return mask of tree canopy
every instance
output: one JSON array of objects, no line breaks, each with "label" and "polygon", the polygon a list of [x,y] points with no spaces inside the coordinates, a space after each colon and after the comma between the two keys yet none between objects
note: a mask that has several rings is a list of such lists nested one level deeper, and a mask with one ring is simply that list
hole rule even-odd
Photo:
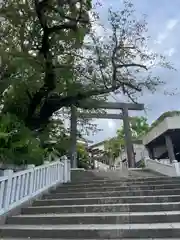
[{"label": "tree canopy", "polygon": [[32,1],[22,0],[6,0],[1,2],[0,9],[1,18],[0,27],[1,41],[0,45],[1,65],[0,83],[1,85],[2,109],[3,113],[10,112],[16,115],[24,121],[27,126],[33,129],[37,129],[42,125],[47,123],[54,113],[63,107],[68,107],[73,104],[79,106],[81,100],[118,91],[129,96],[132,100],[134,93],[143,91],[145,88],[152,91],[162,82],[158,77],[153,75],[152,67],[158,66],[172,68],[165,60],[163,56],[148,51],[146,34],[147,28],[147,24],[144,18],[140,19],[136,19],[133,4],[129,1],[124,1],[124,8],[119,11],[114,11],[110,8],[108,15],[109,25],[109,29],[104,31],[103,36],[99,36],[93,28],[95,14],[88,15],[90,10],[92,14],[92,5],[91,0],[82,1],[78,0],[70,0],[66,1],[62,0],[36,0]]},{"label": "tree canopy", "polygon": [[[148,132],[150,127],[148,123],[147,122],[147,118],[143,117],[144,116],[139,117],[135,116],[137,117],[132,117],[129,119],[130,123],[130,127],[133,141],[134,140],[137,140],[141,138]],[[125,134],[123,125],[121,128],[117,130],[117,135],[118,139],[124,139]]]},{"label": "tree canopy", "polygon": [[24,124],[23,122],[18,119],[15,115],[8,114],[0,116],[0,162],[6,164],[10,164],[14,163],[16,165],[22,165],[33,164],[38,165],[43,163],[45,156],[46,158],[45,149],[42,148],[40,140],[34,136],[33,132],[28,129]]},{"label": "tree canopy", "polygon": [[[106,99],[111,92],[127,95],[131,101],[135,101],[137,92],[142,92],[146,90],[153,91],[164,82],[155,75],[153,69],[159,67],[173,69],[164,57],[148,49],[147,24],[145,18],[136,18],[134,7],[130,0],[124,1],[123,6],[118,12],[109,8],[108,15],[108,26],[102,26],[99,22],[98,15],[90,0],[5,0],[0,2],[0,39],[0,94],[2,122],[11,116],[20,122],[23,132],[28,132],[30,139],[34,138],[31,145],[21,147],[28,153],[32,150],[28,147],[32,146],[38,151],[42,150],[42,143],[45,139],[49,141],[56,137],[56,144],[63,140],[65,145],[69,142],[64,126],[56,125],[51,126],[52,119],[62,119],[59,110],[66,109],[73,105],[80,107],[82,102],[91,99]],[[8,140],[3,147],[7,144],[9,149],[13,148],[14,142],[10,143],[12,136],[8,135]],[[20,130],[18,138],[27,141]],[[95,28],[95,23],[102,31],[99,35]],[[63,152],[60,145],[55,144],[56,148]],[[92,130],[94,125],[89,125]],[[40,129],[45,131],[38,133]],[[43,150],[41,156],[45,156]],[[2,139],[4,130],[2,130]]]}]

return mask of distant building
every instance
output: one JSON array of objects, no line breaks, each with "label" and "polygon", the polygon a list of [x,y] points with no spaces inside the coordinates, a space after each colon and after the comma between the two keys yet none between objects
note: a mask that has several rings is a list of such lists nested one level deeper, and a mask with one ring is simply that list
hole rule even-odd
[{"label": "distant building", "polygon": [[180,161],[180,112],[176,111],[173,112],[167,112],[160,116],[155,122],[152,126],[152,129],[146,135],[143,139],[143,143],[148,151],[150,159],[169,159],[171,163],[174,159]]},{"label": "distant building", "polygon": [[104,148],[104,143],[107,141],[106,140],[99,142],[91,145],[90,147],[89,145],[89,149],[92,150],[97,149],[102,151],[106,150]]},{"label": "distant building", "polygon": [[[148,156],[148,152],[144,145],[143,144],[142,140],[134,140],[133,142],[133,146],[135,155],[135,159],[136,163]],[[98,156],[98,153],[102,155],[105,150],[104,147],[104,143],[107,141],[105,140],[98,143],[94,144],[89,147],[89,150],[94,151]],[[121,162],[127,160],[127,155],[126,150],[125,148],[115,160],[114,165],[121,165]]]},{"label": "distant building", "polygon": [[[133,146],[135,158],[135,162],[137,163],[141,160],[147,157],[148,157],[148,152],[146,148],[143,144],[142,140],[134,140],[133,142]],[[121,161],[122,162],[127,160],[127,156],[126,149],[124,149],[120,154],[118,158],[116,158],[115,163],[115,165],[121,165]]]},{"label": "distant building", "polygon": [[[180,161],[180,111],[175,111],[171,112],[167,112],[161,115],[152,125],[150,131],[141,139],[143,140],[133,141],[133,146],[135,155],[135,159],[136,163],[145,158],[149,157],[152,159],[158,159],[165,162],[169,161],[170,163],[174,160]],[[120,165],[121,162],[126,160],[127,158],[126,150],[123,150],[119,156],[115,161],[115,165]],[[105,150],[104,145],[105,141],[101,141],[101,142],[94,144],[89,147],[92,149],[97,149],[102,152]]]}]

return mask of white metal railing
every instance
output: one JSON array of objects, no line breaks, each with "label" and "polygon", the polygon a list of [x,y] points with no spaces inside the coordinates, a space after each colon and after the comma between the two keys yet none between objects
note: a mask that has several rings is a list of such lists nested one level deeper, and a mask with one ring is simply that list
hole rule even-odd
[{"label": "white metal railing", "polygon": [[180,167],[179,163],[175,160],[171,163],[170,163],[167,161],[161,161],[161,158],[160,160],[154,159],[155,160],[151,159],[147,158],[146,160],[145,158],[145,164],[146,168],[147,168],[156,172],[158,172],[167,176],[172,176],[170,177],[176,176],[180,176]]},{"label": "white metal railing", "polygon": [[29,165],[27,170],[21,171],[15,173],[11,170],[4,170],[4,176],[0,178],[0,216],[34,197],[51,187],[56,185],[58,183],[64,183],[69,182],[71,177],[70,168],[70,161],[66,157],[62,157],[62,161],[58,160],[50,163],[46,161],[43,165],[36,167],[33,165]]},{"label": "white metal railing", "polygon": [[170,164],[171,165],[170,159],[158,159],[158,161],[164,164]]}]

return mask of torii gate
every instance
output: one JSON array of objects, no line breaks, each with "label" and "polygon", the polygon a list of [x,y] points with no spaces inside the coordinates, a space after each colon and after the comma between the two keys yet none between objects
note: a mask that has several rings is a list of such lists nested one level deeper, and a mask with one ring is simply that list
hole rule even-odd
[{"label": "torii gate", "polygon": [[135,167],[135,161],[133,148],[132,137],[130,128],[128,111],[131,110],[144,110],[144,104],[125,103],[121,102],[105,102],[94,100],[90,100],[82,102],[77,106],[84,109],[116,109],[122,110],[122,113],[118,114],[111,114],[89,113],[78,113],[77,110],[76,106],[71,106],[71,138],[70,154],[71,162],[71,167],[73,168],[77,168],[77,159],[76,146],[77,124],[77,119],[82,117],[87,118],[94,118],[115,119],[122,119],[123,121],[124,128],[125,134],[125,142],[129,167]]}]

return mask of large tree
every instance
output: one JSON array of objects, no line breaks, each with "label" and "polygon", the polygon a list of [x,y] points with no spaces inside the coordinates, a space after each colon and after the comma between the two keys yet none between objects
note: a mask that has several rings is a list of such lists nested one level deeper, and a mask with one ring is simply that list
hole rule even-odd
[{"label": "large tree", "polygon": [[68,107],[72,105],[80,106],[81,100],[89,98],[94,98],[97,96],[105,96],[111,92],[119,92],[125,94],[134,101],[133,95],[137,92],[141,92],[145,89],[152,91],[161,83],[158,77],[153,75],[153,67],[157,66],[172,68],[161,55],[148,51],[146,33],[147,29],[147,25],[144,18],[139,20],[134,16],[134,12],[133,5],[128,1],[124,1],[124,7],[121,11],[115,12],[109,9],[109,27],[108,31],[104,30],[103,36],[99,36],[92,26],[94,21],[89,17],[89,11],[92,9],[91,0],[70,0],[66,1],[62,0],[3,0],[0,6],[0,12],[1,16],[0,29],[1,42],[0,43],[1,67],[0,77],[2,108],[3,112],[12,112],[25,121],[26,125],[34,129],[39,128],[42,124],[46,124],[51,116],[60,109],[64,107]]},{"label": "large tree", "polygon": [[106,141],[105,140],[104,146],[105,152],[105,156],[108,157],[110,165],[111,164],[113,164],[115,160],[120,154],[122,150],[122,148],[124,145],[124,139],[119,139],[116,137],[110,139]]},{"label": "large tree", "polygon": [[[136,140],[140,139],[149,131],[150,127],[147,121],[147,118],[143,117],[144,116],[139,117],[135,116],[137,117],[132,117],[129,119],[130,127],[133,141],[134,140]],[[120,141],[122,144],[122,138],[123,140],[125,135],[124,128],[124,127],[122,126],[121,128],[117,130],[117,137]]]}]

